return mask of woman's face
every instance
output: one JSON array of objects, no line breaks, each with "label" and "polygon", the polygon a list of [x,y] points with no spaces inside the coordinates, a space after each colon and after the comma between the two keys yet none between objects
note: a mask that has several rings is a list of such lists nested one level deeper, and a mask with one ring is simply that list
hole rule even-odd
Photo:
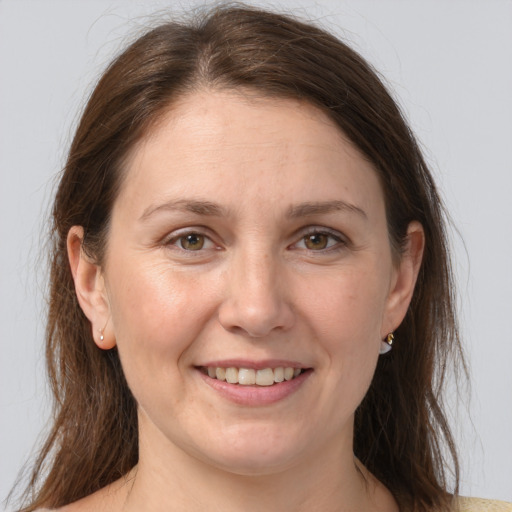
[{"label": "woman's face", "polygon": [[95,287],[109,311],[94,326],[106,322],[105,336],[117,344],[125,375],[139,407],[141,447],[161,458],[166,453],[194,458],[240,474],[262,474],[351,448],[354,411],[367,391],[376,366],[381,340],[402,321],[415,280],[406,264],[394,265],[387,231],[383,193],[374,169],[321,111],[299,101],[252,98],[234,93],[209,91],[188,96],[172,108],[154,130],[133,151],[127,164],[125,180],[113,209],[105,263]]}]

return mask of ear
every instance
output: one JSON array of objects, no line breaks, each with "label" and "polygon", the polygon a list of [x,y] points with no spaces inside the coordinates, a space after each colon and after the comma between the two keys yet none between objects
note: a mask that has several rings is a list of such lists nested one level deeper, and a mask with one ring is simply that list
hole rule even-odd
[{"label": "ear", "polygon": [[109,325],[110,315],[109,303],[101,267],[92,261],[83,250],[83,243],[84,231],[82,226],[74,226],[68,231],[67,242],[67,248],[68,256],[78,301],[82,310],[91,323],[93,339],[99,348],[106,350],[113,348],[116,344],[114,335]]},{"label": "ear", "polygon": [[382,328],[381,339],[383,339],[400,325],[406,315],[414,290],[423,257],[425,241],[424,231],[422,225],[416,221],[412,221],[408,227],[406,245],[395,271],[387,301],[385,315]]}]

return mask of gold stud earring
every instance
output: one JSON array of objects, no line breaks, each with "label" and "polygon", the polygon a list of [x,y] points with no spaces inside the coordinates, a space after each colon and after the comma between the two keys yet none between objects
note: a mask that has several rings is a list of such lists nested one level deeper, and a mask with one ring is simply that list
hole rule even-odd
[{"label": "gold stud earring", "polygon": [[394,340],[394,335],[393,333],[389,333],[386,337],[386,339],[382,341],[381,342],[381,346],[379,352],[379,354],[385,354],[391,351]]}]

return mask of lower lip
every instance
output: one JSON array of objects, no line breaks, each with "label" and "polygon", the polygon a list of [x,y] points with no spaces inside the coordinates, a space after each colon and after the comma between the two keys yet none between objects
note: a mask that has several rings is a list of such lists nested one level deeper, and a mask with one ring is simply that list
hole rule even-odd
[{"label": "lower lip", "polygon": [[221,396],[238,405],[251,406],[260,406],[272,404],[283,400],[296,392],[307,380],[313,371],[308,369],[292,380],[282,382],[267,386],[231,384],[227,382],[212,378],[197,369],[198,373],[205,383],[218,392]]}]

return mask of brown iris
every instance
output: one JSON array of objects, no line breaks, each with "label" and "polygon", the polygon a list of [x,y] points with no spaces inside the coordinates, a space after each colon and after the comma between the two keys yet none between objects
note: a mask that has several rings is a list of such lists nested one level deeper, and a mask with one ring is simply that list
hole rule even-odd
[{"label": "brown iris", "polygon": [[191,251],[196,251],[202,249],[204,245],[205,241],[205,236],[195,233],[191,233],[181,237],[181,241],[180,244],[183,249]]},{"label": "brown iris", "polygon": [[304,237],[304,242],[306,247],[311,250],[321,250],[326,248],[328,244],[329,240],[329,235],[324,233],[313,233],[315,234],[310,234]]}]

